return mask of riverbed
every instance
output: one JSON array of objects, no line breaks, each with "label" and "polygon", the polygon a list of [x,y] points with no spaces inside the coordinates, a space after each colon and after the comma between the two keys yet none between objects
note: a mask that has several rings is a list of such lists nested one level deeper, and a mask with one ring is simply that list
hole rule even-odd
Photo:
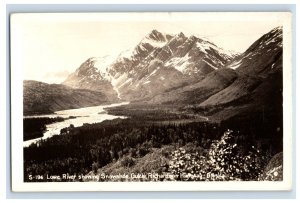
[{"label": "riverbed", "polygon": [[[30,118],[47,117],[51,118],[60,117],[66,118],[67,119],[61,122],[58,122],[47,125],[46,126],[46,132],[44,132],[43,137],[25,141],[23,143],[23,147],[26,147],[33,143],[35,143],[40,140],[42,139],[46,139],[55,135],[61,134],[60,133],[61,129],[68,127],[72,124],[74,127],[78,127],[83,125],[84,123],[88,124],[99,123],[104,121],[105,120],[111,120],[119,118],[123,119],[127,117],[123,116],[117,116],[108,114],[108,112],[104,110],[106,108],[120,106],[129,104],[129,102],[121,102],[123,103],[118,103],[114,104],[106,105],[95,106],[82,108],[65,110],[54,112],[54,114],[43,115],[33,116],[26,116],[26,118]],[[70,120],[69,117],[73,117]]]}]

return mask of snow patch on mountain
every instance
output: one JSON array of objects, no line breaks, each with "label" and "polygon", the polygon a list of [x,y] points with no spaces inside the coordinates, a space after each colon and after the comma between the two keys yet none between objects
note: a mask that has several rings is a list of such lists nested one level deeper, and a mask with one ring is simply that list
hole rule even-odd
[{"label": "snow patch on mountain", "polygon": [[140,42],[141,45],[145,44],[149,44],[153,47],[158,48],[162,47],[168,42],[166,41],[158,41],[151,39],[146,38],[144,39]]},{"label": "snow patch on mountain", "polygon": [[[227,67],[233,69],[237,69],[243,74],[251,72],[255,72],[263,74],[267,70],[263,70],[264,65],[261,65],[261,61],[258,61],[257,58],[264,58],[266,62],[271,59],[278,54],[278,51],[282,50],[282,27],[279,27],[275,28],[271,31],[265,34],[261,37],[246,50],[243,54],[239,56],[228,64]],[[272,64],[271,70],[274,66]]]},{"label": "snow patch on mountain", "polygon": [[156,69],[151,73],[150,74],[149,76],[151,76],[155,74],[160,67],[159,67]]},{"label": "snow patch on mountain", "polygon": [[202,39],[201,39],[196,42],[197,49],[198,47],[200,51],[207,54],[207,50],[214,50],[218,52],[223,58],[227,59],[231,59],[236,56],[240,54],[239,53],[235,51],[229,50],[224,50],[223,48],[219,47],[212,43],[208,41],[206,41]]},{"label": "snow patch on mountain", "polygon": [[130,58],[132,55],[132,50],[130,49],[128,49],[123,51],[119,54],[118,58]]},{"label": "snow patch on mountain", "polygon": [[235,69],[236,69],[241,65],[242,61],[242,58],[241,60],[233,62],[233,63],[228,66],[228,68]]},{"label": "snow patch on mountain", "polygon": [[208,43],[199,42],[199,40],[196,44],[197,48],[202,52],[206,54],[207,54],[206,50],[208,50],[212,47],[208,45]]},{"label": "snow patch on mountain", "polygon": [[122,86],[123,82],[124,84],[128,78],[128,74],[126,73],[122,73],[124,74],[119,75],[121,74],[118,74],[113,77],[111,77],[111,81],[113,86],[116,87],[120,88],[118,87]]},{"label": "snow patch on mountain", "polygon": [[[102,57],[93,57],[88,59],[86,63],[87,63],[87,67],[85,67],[88,71],[89,73],[90,74],[85,77],[91,78],[93,80],[106,80],[110,81],[111,79],[111,77],[109,73],[108,74],[109,67],[116,59],[118,57],[114,56],[106,56]],[[75,73],[76,73],[77,77],[81,69],[77,69]],[[80,79],[84,79],[84,77]],[[99,76],[100,74],[100,78]]]},{"label": "snow patch on mountain", "polygon": [[139,54],[139,49],[144,52],[148,51],[147,45],[149,45],[153,47],[154,48],[160,48],[164,46],[168,43],[167,34],[161,33],[155,30],[154,30],[151,32],[145,37],[140,41],[138,45],[132,48],[126,50],[120,53],[118,57],[118,61],[123,61],[121,60],[125,58],[129,59],[133,59],[134,56]]},{"label": "snow patch on mountain", "polygon": [[216,70],[219,69],[204,59],[202,60],[209,65],[211,67]]},{"label": "snow patch on mountain", "polygon": [[117,77],[112,77],[111,75],[110,80],[114,90],[116,91],[119,99],[121,99],[121,94],[119,90],[121,86],[124,86],[122,85],[126,82],[127,78],[127,74],[125,73],[121,75],[119,74],[118,73]]},{"label": "snow patch on mountain", "polygon": [[165,64],[168,68],[169,65],[169,67],[173,67],[179,71],[183,73],[188,67],[190,64],[188,60],[191,58],[189,57],[187,53],[184,57],[175,57],[170,60]]}]

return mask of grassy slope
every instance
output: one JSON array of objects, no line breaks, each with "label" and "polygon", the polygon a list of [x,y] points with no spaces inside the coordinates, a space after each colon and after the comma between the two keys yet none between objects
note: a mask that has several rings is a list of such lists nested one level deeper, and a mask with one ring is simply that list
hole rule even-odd
[{"label": "grassy slope", "polygon": [[199,103],[205,100],[210,96],[222,90],[232,83],[237,77],[237,75],[234,70],[224,68],[210,73],[202,80],[194,84],[188,85],[174,90],[168,91],[162,94],[156,96],[151,99],[148,103],[153,103],[160,104],[158,103],[167,104],[192,104]]}]

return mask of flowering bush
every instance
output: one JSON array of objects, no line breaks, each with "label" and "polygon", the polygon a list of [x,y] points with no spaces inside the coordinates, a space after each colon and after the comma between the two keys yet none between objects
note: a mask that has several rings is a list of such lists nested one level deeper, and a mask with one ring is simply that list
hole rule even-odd
[{"label": "flowering bush", "polygon": [[209,172],[207,173],[214,174],[212,180],[252,180],[256,179],[259,174],[262,173],[263,169],[265,163],[264,158],[259,150],[257,150],[253,145],[246,153],[242,153],[242,147],[237,144],[234,138],[232,130],[227,130],[219,141],[213,142],[210,148],[208,155],[208,159],[207,163],[209,167],[208,166]]},{"label": "flowering bush", "polygon": [[242,180],[257,180],[258,175],[262,173],[265,162],[265,160],[260,151],[253,146],[251,148],[247,153],[242,153],[242,147],[238,145],[233,135],[233,131],[227,130],[219,141],[213,141],[206,156],[202,156],[197,153],[188,153],[182,148],[173,152],[171,155],[171,160],[169,163],[168,172],[175,175],[175,180],[180,180],[184,181],[188,180],[193,181],[224,181],[233,180],[237,181]]},{"label": "flowering bush", "polygon": [[171,155],[171,161],[169,162],[169,166],[168,168],[170,173],[174,175],[172,180],[205,180],[204,168],[206,160],[204,156],[199,156],[198,152],[194,153],[187,153],[183,148],[179,148],[179,150],[174,151]]}]

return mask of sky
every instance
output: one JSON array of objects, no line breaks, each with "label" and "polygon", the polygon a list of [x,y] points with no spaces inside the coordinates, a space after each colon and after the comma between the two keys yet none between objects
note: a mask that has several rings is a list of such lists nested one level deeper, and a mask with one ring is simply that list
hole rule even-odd
[{"label": "sky", "polygon": [[255,40],[275,27],[282,25],[280,15],[261,15],[255,14],[251,15],[237,14],[232,15],[224,14],[176,14],[172,13],[138,14],[132,14],[41,14],[17,14],[11,18],[11,59],[13,68],[21,69],[25,80],[35,80],[50,83],[60,83],[64,81],[69,74],[73,72],[87,59],[91,57],[95,57],[110,56],[115,57],[122,52],[129,49],[133,49],[144,37],[154,29],[164,33],[175,34],[182,32],[186,35],[195,35],[207,39],[223,49],[236,51],[241,53],[247,49]]}]

